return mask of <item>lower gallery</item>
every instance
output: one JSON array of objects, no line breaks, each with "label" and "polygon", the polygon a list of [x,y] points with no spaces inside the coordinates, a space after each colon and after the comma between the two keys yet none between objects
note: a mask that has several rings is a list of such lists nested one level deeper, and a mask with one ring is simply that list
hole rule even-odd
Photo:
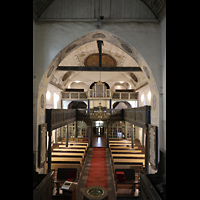
[{"label": "lower gallery", "polygon": [[65,200],[69,199],[78,200],[89,200],[147,199],[166,200],[166,64],[166,18],[165,14],[166,4],[164,0],[149,1],[145,0],[118,1],[68,0],[33,0],[33,7],[33,200]]},{"label": "lower gallery", "polygon": [[[37,199],[49,191],[49,199],[134,199],[144,199],[148,197],[159,199],[166,199],[166,185],[165,178],[166,174],[165,163],[166,151],[160,150],[160,159],[158,164],[158,129],[156,126],[149,124],[150,120],[150,106],[144,106],[135,108],[118,110],[117,113],[112,114],[112,110],[90,109],[92,110],[82,109],[46,109],[46,123],[39,126],[40,147],[39,152],[41,156],[46,146],[48,149],[42,161],[42,155],[38,162],[45,170],[45,174],[40,174],[34,170],[33,182],[34,186],[34,199]],[[68,125],[57,127],[59,123],[66,124],[68,120]],[[140,115],[145,116],[138,127],[139,120],[141,120]],[[77,120],[70,123],[73,119],[70,116],[75,116]],[[94,116],[103,118],[94,121]],[[134,112],[135,118],[131,119]],[[44,138],[45,143],[41,142]],[[84,119],[86,121],[78,121]],[[147,188],[151,188],[150,192]]]}]

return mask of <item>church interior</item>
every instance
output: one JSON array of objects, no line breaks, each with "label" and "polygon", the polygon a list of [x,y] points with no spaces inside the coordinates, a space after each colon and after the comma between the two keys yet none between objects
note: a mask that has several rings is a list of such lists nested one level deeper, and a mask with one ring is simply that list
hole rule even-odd
[{"label": "church interior", "polygon": [[89,200],[147,199],[166,200],[166,0],[161,0],[33,0],[33,200],[65,200],[69,199],[78,200]]}]

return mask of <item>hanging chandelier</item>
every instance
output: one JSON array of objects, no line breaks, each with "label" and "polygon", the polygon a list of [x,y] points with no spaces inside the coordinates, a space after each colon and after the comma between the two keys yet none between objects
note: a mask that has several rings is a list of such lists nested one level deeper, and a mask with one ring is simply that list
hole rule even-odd
[{"label": "hanging chandelier", "polygon": [[90,117],[91,119],[100,120],[100,121],[108,119],[110,117],[110,113],[106,113],[108,112],[102,110],[101,108],[102,108],[101,104],[100,102],[98,108],[100,109],[97,111],[94,110],[91,114],[90,112]]}]

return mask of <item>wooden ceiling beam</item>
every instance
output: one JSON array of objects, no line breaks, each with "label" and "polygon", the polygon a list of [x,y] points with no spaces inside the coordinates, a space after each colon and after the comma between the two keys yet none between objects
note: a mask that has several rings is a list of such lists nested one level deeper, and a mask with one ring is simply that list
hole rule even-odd
[{"label": "wooden ceiling beam", "polygon": [[97,66],[92,67],[78,66],[58,66],[56,70],[59,71],[94,71],[92,72],[96,71],[113,72],[123,72],[138,71],[142,71],[140,67],[95,67]]}]

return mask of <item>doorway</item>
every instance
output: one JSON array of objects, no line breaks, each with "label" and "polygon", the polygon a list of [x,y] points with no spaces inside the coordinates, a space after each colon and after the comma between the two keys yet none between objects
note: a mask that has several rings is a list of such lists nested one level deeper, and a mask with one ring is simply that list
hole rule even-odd
[{"label": "doorway", "polygon": [[106,147],[107,145],[106,134],[105,130],[104,123],[103,121],[94,121],[93,124],[92,142],[92,147]]}]

